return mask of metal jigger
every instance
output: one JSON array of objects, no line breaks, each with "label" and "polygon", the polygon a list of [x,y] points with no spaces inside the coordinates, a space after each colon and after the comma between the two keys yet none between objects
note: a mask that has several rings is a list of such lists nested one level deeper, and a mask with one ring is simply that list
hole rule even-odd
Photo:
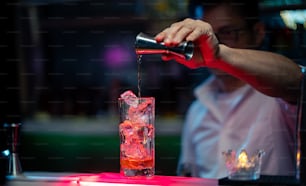
[{"label": "metal jigger", "polygon": [[8,141],[9,155],[9,159],[8,176],[13,177],[17,177],[22,176],[22,170],[18,154],[19,138],[20,126],[22,125],[19,123],[13,123],[11,124],[4,124],[5,129],[6,127]]},{"label": "metal jigger", "polygon": [[166,46],[163,42],[159,43],[155,41],[154,37],[147,35],[143,33],[139,33],[136,37],[136,38],[135,44],[136,54],[140,55],[147,54],[166,54],[170,53],[184,58],[187,60],[189,60],[192,58],[194,50],[194,45],[191,41],[187,42],[185,41],[181,43],[177,46],[171,47]]}]

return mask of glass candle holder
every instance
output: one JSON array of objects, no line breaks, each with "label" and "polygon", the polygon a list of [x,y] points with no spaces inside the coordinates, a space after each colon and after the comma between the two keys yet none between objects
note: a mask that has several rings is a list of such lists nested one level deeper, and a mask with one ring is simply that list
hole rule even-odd
[{"label": "glass candle holder", "polygon": [[242,150],[239,154],[236,154],[236,152],[231,150],[226,151],[228,152],[223,152],[223,153],[225,160],[226,166],[228,173],[228,179],[233,180],[256,180],[260,178],[260,172],[261,168],[262,156],[264,155],[264,151],[263,150],[259,150],[256,154],[252,156],[248,156],[246,150]]}]

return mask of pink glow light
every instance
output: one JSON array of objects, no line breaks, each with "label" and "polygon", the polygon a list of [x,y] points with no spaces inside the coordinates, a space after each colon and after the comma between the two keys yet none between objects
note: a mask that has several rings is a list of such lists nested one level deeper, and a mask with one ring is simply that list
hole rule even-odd
[{"label": "pink glow light", "polygon": [[106,50],[104,52],[104,56],[103,56],[105,63],[108,67],[113,68],[123,67],[127,65],[132,59],[132,57],[128,50],[125,48],[119,45],[111,45],[110,47],[106,48]]},{"label": "pink glow light", "polygon": [[151,186],[196,186],[217,186],[218,182],[217,180],[198,178],[187,177],[169,176],[158,176],[158,175],[151,177],[126,177],[118,173],[103,173],[99,174],[77,174],[69,176],[62,177],[60,180],[60,184],[56,184],[56,186],[125,186],[146,186],[144,185]]}]

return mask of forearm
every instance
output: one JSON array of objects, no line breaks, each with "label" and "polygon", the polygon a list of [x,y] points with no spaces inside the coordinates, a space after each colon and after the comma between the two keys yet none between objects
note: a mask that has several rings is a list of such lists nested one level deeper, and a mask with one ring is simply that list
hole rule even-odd
[{"label": "forearm", "polygon": [[302,74],[299,66],[289,59],[281,55],[269,52],[254,50],[229,48],[224,45],[220,45],[220,49],[219,54],[220,61],[216,62],[216,68],[224,71],[250,84],[256,89],[261,92],[267,95],[275,97],[280,97],[290,102],[296,102],[299,92],[299,87],[300,81]]}]

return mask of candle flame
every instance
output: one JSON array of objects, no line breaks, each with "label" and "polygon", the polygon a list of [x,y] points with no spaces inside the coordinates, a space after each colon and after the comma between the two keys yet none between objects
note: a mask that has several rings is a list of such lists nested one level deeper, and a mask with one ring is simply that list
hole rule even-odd
[{"label": "candle flame", "polygon": [[249,160],[247,152],[244,150],[243,149],[239,155],[238,154],[238,158],[237,167],[240,168],[249,168],[251,166]]}]

